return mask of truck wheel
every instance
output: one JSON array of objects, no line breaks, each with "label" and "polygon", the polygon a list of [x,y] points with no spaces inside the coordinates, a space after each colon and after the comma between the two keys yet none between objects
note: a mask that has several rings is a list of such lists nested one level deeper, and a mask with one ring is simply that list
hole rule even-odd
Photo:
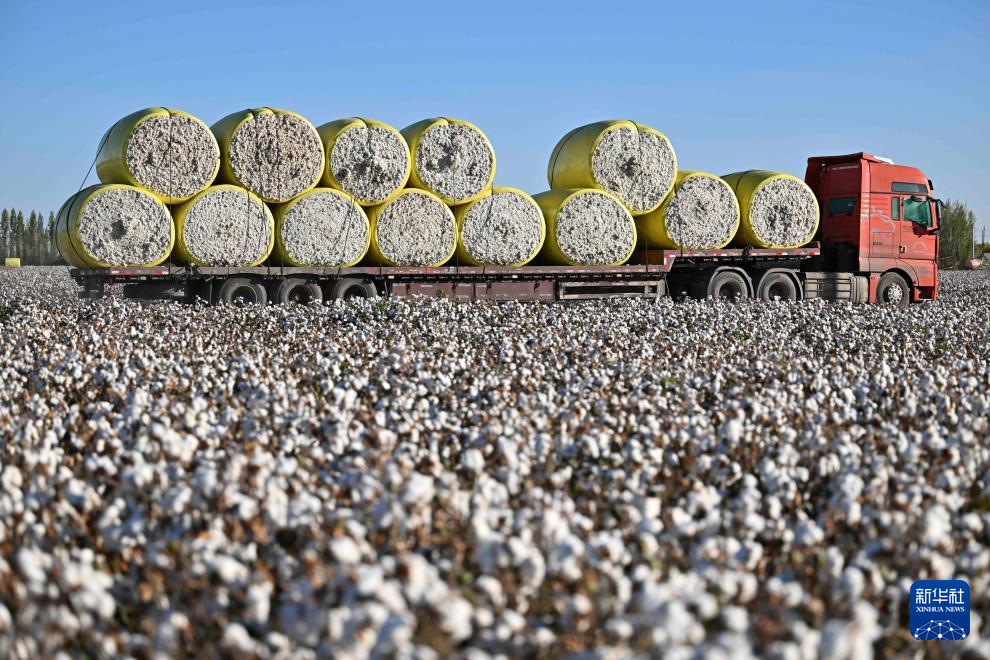
[{"label": "truck wheel", "polygon": [[364,279],[354,278],[342,278],[333,283],[331,290],[331,298],[337,300],[346,300],[356,298],[373,298],[378,296],[378,292],[373,283]]},{"label": "truck wheel", "polygon": [[226,279],[216,292],[214,303],[218,305],[242,307],[251,304],[263,305],[267,303],[267,293],[261,284],[246,278],[233,277]]},{"label": "truck wheel", "polygon": [[763,275],[757,287],[757,298],[764,301],[771,301],[778,298],[783,301],[794,302],[798,300],[798,295],[797,288],[792,278],[785,273],[779,272],[771,272]]},{"label": "truck wheel", "polygon": [[707,297],[735,300],[749,299],[749,289],[748,284],[745,279],[740,273],[734,271],[727,270],[716,273],[710,280],[707,292]]},{"label": "truck wheel", "polygon": [[279,281],[274,297],[277,304],[297,303],[302,304],[307,304],[311,302],[318,302],[323,300],[323,293],[321,288],[317,284],[301,278],[286,278]]},{"label": "truck wheel", "polygon": [[881,278],[876,289],[876,304],[881,305],[893,305],[901,309],[907,309],[911,296],[911,290],[908,284],[903,277],[896,273],[885,273]]}]

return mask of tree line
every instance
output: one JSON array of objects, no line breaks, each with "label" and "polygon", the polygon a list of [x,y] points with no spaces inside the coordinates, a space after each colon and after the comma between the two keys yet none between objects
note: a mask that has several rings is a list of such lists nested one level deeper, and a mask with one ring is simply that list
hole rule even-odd
[{"label": "tree line", "polygon": [[944,200],[940,214],[941,223],[939,241],[939,253],[938,262],[940,267],[951,268],[958,268],[974,254],[978,258],[982,256],[981,247],[977,242],[974,234],[977,220],[975,213],[963,202],[951,200]]},{"label": "tree line", "polygon": [[26,216],[22,210],[4,208],[0,213],[0,253],[4,259],[11,257],[20,258],[23,265],[47,265],[56,262],[59,258],[54,239],[55,216],[53,212],[49,212],[47,220],[42,212],[32,211]]}]

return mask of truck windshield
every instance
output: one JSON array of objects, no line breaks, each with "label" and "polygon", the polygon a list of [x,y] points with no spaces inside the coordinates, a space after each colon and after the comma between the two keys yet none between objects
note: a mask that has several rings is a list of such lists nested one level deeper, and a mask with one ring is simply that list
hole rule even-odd
[{"label": "truck windshield", "polygon": [[930,205],[927,199],[919,201],[911,197],[907,197],[903,199],[903,219],[928,227],[932,225]]}]

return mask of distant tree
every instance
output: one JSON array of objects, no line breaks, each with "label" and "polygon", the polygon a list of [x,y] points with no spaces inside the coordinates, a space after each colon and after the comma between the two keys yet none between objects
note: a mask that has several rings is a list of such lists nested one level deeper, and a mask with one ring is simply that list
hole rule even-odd
[{"label": "distant tree", "polygon": [[5,207],[0,214],[0,257],[5,258],[9,256],[8,249],[8,244],[10,229],[10,219],[8,211]]},{"label": "distant tree", "polygon": [[48,217],[47,236],[46,249],[47,247],[46,258],[46,264],[50,264],[55,262],[59,255],[56,247],[55,238],[55,231],[56,217],[53,211],[50,211]]},{"label": "distant tree", "polygon": [[16,235],[17,213],[16,209],[11,208],[9,212],[8,226],[6,247],[7,251],[6,255],[10,257],[16,256],[14,253],[16,249]]},{"label": "distant tree", "polygon": [[13,224],[13,253],[11,256],[23,258],[24,250],[25,219],[22,211],[18,211]]},{"label": "distant tree", "polygon": [[35,222],[32,234],[33,263],[37,265],[44,265],[46,257],[46,244],[47,242],[44,224],[44,216],[42,212],[36,210],[35,215]]},{"label": "distant tree", "polygon": [[27,222],[25,234],[24,259],[26,264],[37,264],[39,243],[38,242],[39,225],[37,212],[32,210]]},{"label": "distant tree", "polygon": [[7,251],[6,256],[11,257],[17,256],[15,253],[17,248],[16,244],[17,240],[17,209],[11,208],[9,212],[9,219],[7,241]]},{"label": "distant tree", "polygon": [[974,246],[974,229],[976,225],[976,217],[974,212],[969,209],[965,203],[951,200],[945,200],[941,212],[941,227],[939,245],[939,266],[947,268],[958,268],[973,254]]},{"label": "distant tree", "polygon": [[43,265],[47,263],[47,233],[45,227],[45,221],[44,214],[39,211],[36,214],[35,227],[33,233],[34,264]]}]

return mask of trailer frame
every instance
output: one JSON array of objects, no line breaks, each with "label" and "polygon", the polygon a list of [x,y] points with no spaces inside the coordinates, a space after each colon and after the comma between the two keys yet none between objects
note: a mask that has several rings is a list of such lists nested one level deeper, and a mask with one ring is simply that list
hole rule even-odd
[{"label": "trailer frame", "polygon": [[250,267],[205,267],[168,263],[152,267],[74,268],[69,271],[82,288],[81,298],[98,298],[104,296],[111,285],[125,284],[125,296],[136,298],[170,298],[191,301],[198,297],[214,303],[217,284],[236,277],[259,283],[271,291],[289,277],[319,284],[325,299],[349,296],[333,294],[333,284],[345,280],[372,283],[378,295],[407,296],[422,295],[452,298],[456,300],[575,300],[624,297],[657,298],[669,293],[668,278],[679,274],[709,276],[720,269],[729,268],[748,273],[786,269],[797,274],[805,263],[821,255],[820,245],[813,243],[803,247],[786,249],[726,248],[715,250],[641,250],[633,258],[639,263],[614,266],[563,266],[481,267],[456,265],[436,267],[401,267],[365,265],[350,267],[296,267],[269,265]]}]

